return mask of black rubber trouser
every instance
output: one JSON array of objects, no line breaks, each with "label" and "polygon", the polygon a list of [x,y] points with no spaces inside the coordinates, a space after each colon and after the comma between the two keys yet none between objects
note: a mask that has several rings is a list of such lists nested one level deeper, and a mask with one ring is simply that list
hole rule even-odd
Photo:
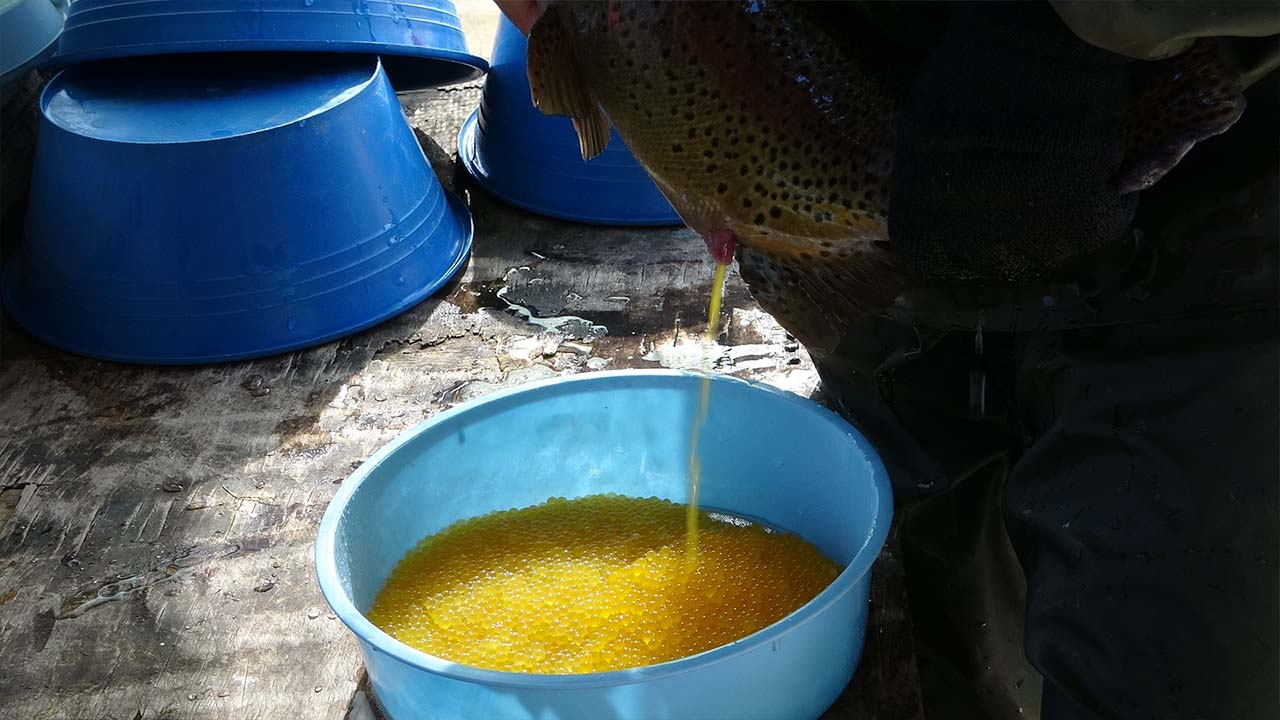
[{"label": "black rubber trouser", "polygon": [[[1278,350],[1275,313],[1244,312],[1190,320],[1054,333],[985,333],[982,363],[986,368],[988,416],[980,420],[969,409],[970,371],[975,364],[972,333],[947,333],[908,358],[873,371],[889,407],[919,445],[918,452],[943,469],[932,481],[888,459],[900,496],[918,496],[902,504],[900,533],[930,719],[1037,717],[1039,679],[1026,660],[1044,675],[1042,718],[1271,718],[1277,716],[1277,519]],[[829,363],[823,369],[829,392],[848,397],[846,374]],[[917,348],[915,331],[900,326],[878,332],[901,333],[902,347]]]},{"label": "black rubber trouser", "polygon": [[1255,98],[1240,127],[1198,148],[1164,182],[1144,194],[1133,232],[1073,285],[1015,292],[1016,299],[986,304],[981,314],[947,294],[913,290],[905,306],[853,330],[830,356],[815,355],[828,395],[881,451],[898,494],[900,535],[929,720],[967,719],[1266,720],[1280,717],[1280,569],[1277,494],[1280,477],[1280,333],[1277,317],[1277,167],[1274,138],[1279,106],[1273,93]]}]

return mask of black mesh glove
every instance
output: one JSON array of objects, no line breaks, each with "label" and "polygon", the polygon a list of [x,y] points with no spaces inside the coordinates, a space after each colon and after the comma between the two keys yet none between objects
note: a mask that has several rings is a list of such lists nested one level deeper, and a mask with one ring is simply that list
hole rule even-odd
[{"label": "black mesh glove", "polygon": [[951,7],[951,17],[938,45],[920,69],[900,116],[890,211],[891,245],[927,283],[1022,281],[1050,274],[1076,258],[1116,240],[1131,223],[1138,194],[1119,195],[1111,179],[1124,157],[1125,113],[1132,94],[1131,60],[1091,46],[1075,36],[1046,2],[957,4]]}]

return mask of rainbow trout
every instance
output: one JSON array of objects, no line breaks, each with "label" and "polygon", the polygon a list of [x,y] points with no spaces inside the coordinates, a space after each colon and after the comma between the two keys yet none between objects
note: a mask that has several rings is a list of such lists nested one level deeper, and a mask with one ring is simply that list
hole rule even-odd
[{"label": "rainbow trout", "polygon": [[[803,7],[767,0],[735,2],[621,2],[614,0],[552,0],[531,30],[528,48],[528,71],[533,100],[543,112],[572,117],[585,159],[600,153],[614,128],[690,228],[701,235],[718,261],[738,260],[741,273],[759,304],[812,350],[830,349],[848,326],[891,305],[911,278],[903,263],[889,249],[887,229],[895,140],[894,125],[910,68],[896,71],[829,35]],[[1197,135],[1178,123],[1135,128],[1133,136],[1141,156],[1158,160],[1137,164],[1119,184],[1131,191],[1151,184],[1200,138],[1226,130],[1244,105],[1224,78],[1190,53],[1195,72],[1177,74],[1178,81],[1206,84],[1228,100],[1214,105],[1223,115]],[[1178,90],[1176,81],[1136,95],[1135,118],[1144,104],[1165,105]]]}]

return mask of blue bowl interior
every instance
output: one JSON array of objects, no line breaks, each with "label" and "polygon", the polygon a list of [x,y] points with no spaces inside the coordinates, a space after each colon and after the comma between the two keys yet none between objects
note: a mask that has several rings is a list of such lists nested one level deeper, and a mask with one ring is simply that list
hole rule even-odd
[{"label": "blue bowl interior", "polygon": [[[409,658],[428,657],[399,645],[356,614],[366,611],[395,564],[423,538],[461,519],[545,501],[549,496],[577,497],[605,492],[686,501],[689,430],[695,414],[701,377],[683,373],[629,372],[578,376],[500,393],[442,415],[397,439],[368,461],[343,486],[322,523],[317,550],[322,590],[346,623],[369,642]],[[826,593],[840,593],[865,576],[887,533],[891,504],[884,468],[864,439],[848,424],[810,401],[759,385],[720,377],[714,379],[710,412],[702,443],[702,505],[759,519],[775,527],[798,533],[834,561],[849,566]]]},{"label": "blue bowl interior", "polygon": [[283,51],[376,54],[383,56],[390,79],[398,90],[412,90],[477,79],[488,67],[484,60],[469,53],[455,6],[451,0],[359,0],[256,0],[252,3],[229,0],[75,0],[53,64],[65,66],[92,60],[167,54]]},{"label": "blue bowl interior", "polygon": [[459,135],[459,158],[485,189],[513,205],[559,219],[600,224],[645,226],[682,224],[681,219],[615,133],[602,154],[589,161],[582,160],[577,137],[568,118],[544,114],[533,106],[526,71],[526,39],[505,17],[499,20],[492,65],[486,80],[480,106],[467,120]]}]

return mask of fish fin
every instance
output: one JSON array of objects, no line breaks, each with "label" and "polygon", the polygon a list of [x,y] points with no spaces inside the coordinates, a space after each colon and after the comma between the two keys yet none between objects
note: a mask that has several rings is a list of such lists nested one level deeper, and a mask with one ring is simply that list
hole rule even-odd
[{"label": "fish fin", "polygon": [[571,118],[579,139],[581,155],[586,161],[602,153],[610,138],[610,126],[586,80],[573,46],[573,38],[566,19],[557,6],[551,6],[535,24],[528,35],[527,70],[533,104],[545,114],[563,115]]},{"label": "fish fin", "polygon": [[1157,75],[1137,93],[1130,117],[1131,136],[1129,149],[1116,181],[1121,194],[1147,189],[1169,172],[1191,149],[1196,143],[1224,132],[1240,118],[1246,103],[1235,75],[1227,65],[1214,41],[1202,40],[1177,57],[1162,62]]},{"label": "fish fin", "polygon": [[896,257],[879,243],[864,241],[834,242],[830,249],[823,249],[812,240],[793,244],[776,242],[777,236],[771,234],[768,245],[753,244],[746,238],[738,246],[739,271],[759,305],[810,350],[833,351],[851,326],[891,306],[904,287],[904,272]]}]

